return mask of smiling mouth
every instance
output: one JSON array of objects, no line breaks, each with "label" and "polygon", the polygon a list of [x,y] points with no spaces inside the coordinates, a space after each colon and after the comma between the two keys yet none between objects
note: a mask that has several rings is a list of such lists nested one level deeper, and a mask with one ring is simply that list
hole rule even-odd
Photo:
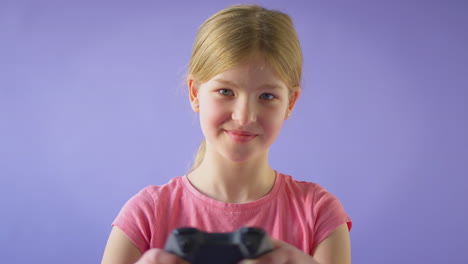
[{"label": "smiling mouth", "polygon": [[231,131],[227,130],[225,131],[235,142],[240,143],[245,143],[250,141],[256,137],[258,135],[256,134],[244,131]]}]

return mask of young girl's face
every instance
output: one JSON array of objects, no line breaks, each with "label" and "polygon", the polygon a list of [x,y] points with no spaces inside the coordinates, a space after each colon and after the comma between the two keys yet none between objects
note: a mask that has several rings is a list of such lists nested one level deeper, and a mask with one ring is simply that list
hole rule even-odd
[{"label": "young girl's face", "polygon": [[246,161],[253,158],[258,158],[268,154],[268,150],[278,135],[288,112],[290,103],[289,96],[289,91],[285,83],[276,76],[274,69],[261,58],[251,60],[247,63],[236,66],[218,74],[205,83],[201,84],[196,92],[191,90],[191,94],[196,94],[193,98],[193,102],[200,106],[196,109],[200,114],[200,123],[207,142],[207,151],[213,151],[227,159],[238,162]]}]

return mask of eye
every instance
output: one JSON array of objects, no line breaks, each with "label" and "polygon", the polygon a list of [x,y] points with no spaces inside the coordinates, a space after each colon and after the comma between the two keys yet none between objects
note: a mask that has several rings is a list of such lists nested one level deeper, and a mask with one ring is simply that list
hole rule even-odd
[{"label": "eye", "polygon": [[276,97],[272,94],[268,93],[263,93],[265,94],[260,95],[260,98],[266,100],[272,100]]},{"label": "eye", "polygon": [[233,91],[229,89],[220,89],[219,88],[218,93],[225,96],[231,96],[233,95]]}]

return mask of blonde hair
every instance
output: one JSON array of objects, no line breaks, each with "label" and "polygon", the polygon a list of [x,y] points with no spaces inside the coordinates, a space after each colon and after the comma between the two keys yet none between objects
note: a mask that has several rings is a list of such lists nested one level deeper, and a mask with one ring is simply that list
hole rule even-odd
[{"label": "blonde hair", "polygon": [[[300,87],[303,60],[299,41],[291,17],[279,11],[271,10],[255,5],[237,5],[229,7],[218,12],[206,20],[199,29],[193,47],[189,68],[189,72],[193,77],[197,85],[206,82],[218,74],[234,66],[247,61],[255,54],[261,54],[264,58],[275,70],[278,75],[287,85],[290,90],[290,95]],[[203,160],[207,143],[203,141],[195,158],[192,170],[199,166]]]}]

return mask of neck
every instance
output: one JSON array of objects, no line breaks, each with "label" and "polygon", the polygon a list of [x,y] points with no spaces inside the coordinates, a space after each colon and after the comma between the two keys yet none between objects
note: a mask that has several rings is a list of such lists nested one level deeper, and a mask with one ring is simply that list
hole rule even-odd
[{"label": "neck", "polygon": [[242,162],[237,162],[227,161],[221,162],[215,158],[207,155],[199,166],[188,174],[188,177],[193,186],[206,195],[216,200],[228,203],[244,203],[254,201],[266,195],[273,187],[275,180],[275,171],[269,165],[267,161],[267,156],[254,160]]}]

